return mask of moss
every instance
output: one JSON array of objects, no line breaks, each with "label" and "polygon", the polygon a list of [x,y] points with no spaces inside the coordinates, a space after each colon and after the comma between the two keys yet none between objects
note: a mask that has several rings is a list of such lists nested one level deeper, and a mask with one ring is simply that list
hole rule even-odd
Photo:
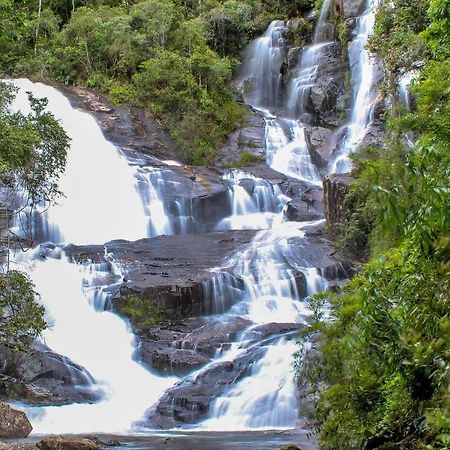
[{"label": "moss", "polygon": [[167,319],[167,313],[161,308],[156,305],[149,299],[136,295],[129,295],[121,297],[118,307],[121,314],[122,314],[129,318],[132,324],[136,328],[150,328],[162,322]]}]

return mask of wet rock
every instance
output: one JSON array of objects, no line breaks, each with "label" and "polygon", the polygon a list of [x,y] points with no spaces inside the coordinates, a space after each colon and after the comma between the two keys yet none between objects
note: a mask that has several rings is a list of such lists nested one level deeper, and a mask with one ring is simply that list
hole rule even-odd
[{"label": "wet rock", "polygon": [[89,374],[86,370],[72,362],[67,358],[51,351],[43,345],[36,343],[33,348],[25,352],[15,352],[7,347],[0,345],[0,396],[6,399],[12,399],[35,405],[59,405],[77,402],[91,402],[99,400],[100,395],[89,388],[93,381]]},{"label": "wet rock", "polygon": [[[123,307],[127,302],[123,299],[129,296],[136,296],[163,310],[167,318],[175,318],[220,312],[212,295],[206,288],[207,282],[217,275],[209,269],[215,267],[220,267],[224,260],[242,246],[250,242],[257,231],[247,230],[234,230],[200,235],[181,235],[163,236],[131,242],[123,240],[112,241],[101,246],[67,246],[66,251],[76,260],[91,259],[97,262],[103,262],[105,249],[113,257],[116,262],[124,266],[126,280],[120,288],[119,296],[113,299],[112,305],[114,310],[126,314]],[[229,308],[233,303],[218,305],[221,310]],[[239,280],[234,280],[238,288]]]},{"label": "wet rock", "polygon": [[305,129],[305,134],[308,147],[312,161],[319,169],[325,169],[333,159],[333,152],[336,145],[335,132],[332,130],[322,127],[309,127]]},{"label": "wet rock", "polygon": [[298,63],[299,59],[302,49],[301,47],[293,47],[288,50],[288,51],[286,59],[287,61],[287,66],[289,70],[294,69]]},{"label": "wet rock", "polygon": [[345,86],[345,76],[347,69],[347,64],[345,60],[342,56],[342,49],[339,43],[334,43],[327,46],[323,51],[317,73],[316,80],[310,92],[310,115],[315,119],[315,124],[324,127],[336,127],[342,124],[345,120],[345,116],[347,97]]},{"label": "wet rock", "polygon": [[323,218],[322,191],[319,189],[311,188],[302,193],[300,197],[296,197],[288,203],[285,212],[285,216],[287,220],[300,222],[318,220]]},{"label": "wet rock", "polygon": [[166,392],[153,410],[149,412],[147,425],[169,428],[183,424],[196,423],[206,418],[212,401],[216,397],[224,393],[227,388],[249,374],[252,364],[264,356],[266,349],[262,347],[255,347],[248,350],[245,355],[233,361],[220,362],[198,374],[195,378],[185,379]]},{"label": "wet rock", "polygon": [[248,153],[258,158],[264,159],[265,147],[265,122],[263,117],[248,106],[248,112],[244,118],[242,126],[237,130],[229,135],[226,145],[218,150],[219,154],[215,161],[215,165],[219,167],[239,167],[241,163],[240,158],[242,153]]},{"label": "wet rock", "polygon": [[252,340],[259,341],[266,339],[272,336],[285,335],[293,334],[297,335],[299,330],[303,329],[305,325],[297,323],[279,323],[274,322],[270,323],[259,325],[252,328],[248,331],[246,331],[246,338],[250,340],[251,344]]},{"label": "wet rock", "polygon": [[352,179],[348,174],[341,175],[335,174],[329,174],[323,179],[324,195],[324,203],[325,217],[329,228],[332,230],[335,225],[344,222],[347,214],[347,212],[345,205],[345,199],[349,189]]},{"label": "wet rock", "polygon": [[359,16],[363,9],[365,4],[365,2],[361,0],[342,0],[343,12],[344,17],[348,19],[349,18],[354,18],[358,16]]},{"label": "wet rock", "polygon": [[288,444],[281,447],[280,450],[302,450],[302,448],[297,446],[298,445],[292,444]]},{"label": "wet rock", "polygon": [[69,99],[72,106],[86,110],[94,116],[99,124],[106,138],[115,145],[125,151],[136,152],[165,160],[166,159],[177,159],[177,145],[160,126],[157,122],[142,109],[126,106],[120,106],[114,105],[103,95],[88,89],[72,86],[57,86]]},{"label": "wet rock", "polygon": [[101,449],[105,446],[96,442],[96,441],[89,438],[76,438],[72,439],[59,437],[53,437],[49,438],[46,438],[38,442],[36,445],[40,450],[97,450]]},{"label": "wet rock", "polygon": [[25,413],[12,408],[8,405],[4,403],[0,403],[0,438],[24,438],[28,436],[32,431],[32,427]]},{"label": "wet rock", "polygon": [[198,369],[208,363],[218,350],[227,349],[230,343],[234,341],[238,333],[248,326],[250,322],[244,319],[238,318],[229,323],[225,323],[205,318],[191,318],[181,321],[173,322],[154,327],[148,330],[144,330],[139,334],[140,342],[136,352],[137,359],[153,369],[164,374],[170,374],[183,375]]},{"label": "wet rock", "polygon": [[179,375],[185,375],[205,365],[209,362],[209,358],[204,357],[193,350],[168,348],[162,349],[155,349],[149,352],[146,343],[144,343],[140,346],[143,347],[142,354],[142,360],[146,361],[148,365],[152,367],[156,371],[162,373],[167,373]]}]

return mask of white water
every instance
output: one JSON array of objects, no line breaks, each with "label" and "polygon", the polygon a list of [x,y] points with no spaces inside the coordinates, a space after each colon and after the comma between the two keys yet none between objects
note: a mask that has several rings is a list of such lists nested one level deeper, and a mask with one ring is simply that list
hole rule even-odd
[{"label": "white water", "polygon": [[321,177],[311,158],[306,141],[304,128],[298,121],[285,119],[284,123],[288,128],[289,136],[286,136],[284,129],[276,119],[266,119],[265,135],[266,147],[266,161],[269,166],[275,170],[288,176],[299,179],[318,186],[322,185]]},{"label": "white water", "polygon": [[[92,390],[104,392],[104,400],[96,404],[75,404],[59,407],[27,408],[35,433],[127,432],[133,422],[142,418],[146,409],[176,380],[152,374],[131,359],[135,348],[134,338],[127,322],[109,312],[95,310],[95,303],[104,304],[106,294],[93,287],[91,278],[96,275],[84,267],[71,263],[59,252],[54,252],[55,258],[40,259],[38,247],[35,251],[15,257],[18,267],[28,273],[41,297],[50,326],[44,335],[45,342],[53,350],[64,355],[88,370],[95,380]],[[159,177],[157,172],[141,173],[140,183],[148,192],[143,204],[136,190],[137,173],[119,153],[116,147],[106,141],[93,117],[74,109],[63,95],[51,87],[25,80],[17,80],[14,84],[21,88],[12,107],[25,113],[30,110],[25,90],[32,91],[35,97],[48,97],[48,109],[58,119],[72,140],[68,155],[67,169],[61,180],[60,187],[66,195],[56,206],[51,206],[46,213],[48,236],[56,242],[63,240],[78,243],[101,243],[116,238],[138,239],[148,235],[149,216],[159,234],[168,228],[168,220],[151,176]]]},{"label": "white water", "polygon": [[[279,186],[274,185],[267,181],[240,170],[232,170],[223,177],[229,184],[229,195],[232,212],[231,216],[224,219],[217,225],[216,230],[241,229],[263,229],[270,228],[279,224],[283,221],[283,208],[290,199],[283,194]],[[252,191],[250,194],[240,183],[244,180],[251,184]]]},{"label": "white water", "polygon": [[[95,312],[89,302],[93,303],[93,291],[90,282],[84,281],[85,269],[63,260],[39,262],[31,273],[56,324],[46,338],[49,345],[87,368],[96,380],[96,388],[101,387],[108,395],[106,400],[95,405],[74,405],[58,408],[39,408],[34,411],[45,412],[45,417],[33,419],[36,431],[44,432],[127,431],[133,421],[141,419],[144,411],[176,380],[153,375],[132,361],[133,343],[127,324],[111,314]],[[237,228],[271,229],[259,233],[249,247],[230,260],[228,269],[245,280],[243,290],[237,289],[231,283],[231,275],[219,277],[214,289],[225,293],[216,299],[225,304],[231,294],[234,305],[224,319],[239,315],[253,321],[253,326],[275,322],[302,322],[309,313],[301,298],[325,287],[325,283],[317,269],[289,264],[289,238],[301,238],[303,232],[299,224],[282,223],[282,210],[287,200],[278,187],[240,171],[227,174],[233,215],[218,226],[222,229]],[[215,401],[209,419],[204,425],[209,429],[288,428],[296,425],[298,416],[296,394],[291,355],[297,348],[295,340],[280,339],[268,346],[264,357],[254,364],[251,375],[242,380]],[[281,76],[279,71],[284,53],[284,22],[273,22],[262,40],[254,45],[253,57],[243,70],[251,80],[245,97],[248,102],[261,109],[275,107],[280,101]],[[320,184],[320,176],[311,161],[305,139],[304,125],[296,119],[283,121],[267,116],[268,163],[278,171],[313,184]],[[160,174],[132,170],[125,162],[129,186],[135,186],[137,172],[140,190],[148,181],[148,196],[144,194],[146,209],[139,203],[145,234],[154,235],[173,231],[158,184],[151,176]],[[247,333],[243,333],[230,351],[220,356],[219,360],[235,359],[245,347]],[[310,48],[314,58],[305,58],[306,63],[314,67],[323,46],[323,33],[316,32],[318,42]],[[307,292],[299,292],[295,278],[298,271],[303,272],[308,284]],[[109,192],[109,184],[126,175],[118,172],[103,181],[102,192]],[[136,203],[127,219],[125,214],[117,220],[134,220],[138,211]],[[318,68],[310,67],[306,81],[311,84]],[[250,193],[240,183],[247,179],[254,183]],[[160,218],[154,225],[148,226],[148,216]],[[61,280],[48,282],[61,269]],[[79,337],[88,351],[75,343]],[[115,232],[113,238],[124,238],[121,232]],[[62,317],[64,311],[71,311],[76,310],[67,317]],[[321,19],[323,28],[326,15],[322,10]],[[107,221],[106,230],[111,230],[111,221]],[[65,227],[56,222],[66,235]],[[93,156],[86,155],[85,163]],[[123,212],[118,204],[116,211]],[[187,210],[184,204],[179,210]],[[83,321],[86,315],[86,331]]]},{"label": "white water", "polygon": [[277,20],[271,23],[264,35],[254,41],[247,50],[244,56],[244,63],[242,68],[240,86],[246,102],[256,108],[261,109],[275,106],[279,99],[282,82],[282,77],[280,70],[285,54],[285,42],[284,35],[287,31],[283,21]]},{"label": "white water", "polygon": [[378,0],[368,0],[368,5],[364,13],[357,20],[357,34],[350,45],[348,51],[351,69],[352,85],[352,107],[349,121],[346,126],[345,137],[343,142],[338,151],[337,155],[330,168],[330,173],[345,173],[350,171],[351,167],[351,162],[349,155],[357,149],[365,137],[373,119],[373,112],[378,96],[375,84],[376,67],[376,63],[366,47],[370,36],[373,32],[375,21],[375,16],[378,3]]},{"label": "white water", "polygon": [[[398,83],[398,96],[400,101],[406,110],[406,111],[410,111],[412,106],[411,95],[411,83],[417,80],[418,74],[419,74],[417,70],[412,70],[405,73],[399,78]],[[416,139],[413,133],[404,133],[404,141],[407,147],[411,148],[414,146]]]},{"label": "white water", "polygon": [[[223,269],[231,269],[232,275],[241,277],[244,281],[244,288],[240,299],[223,318],[226,320],[235,315],[251,320],[254,324],[241,333],[237,342],[230,351],[220,356],[220,361],[231,360],[241,355],[256,325],[275,323],[303,323],[310,312],[302,300],[302,295],[310,295],[326,288],[326,283],[316,268],[298,267],[294,262],[289,262],[289,238],[300,239],[304,234],[303,228],[309,224],[288,222],[272,230],[259,232],[247,249],[239,252],[231,258]],[[293,354],[298,348],[295,339],[280,338],[268,346],[265,355],[253,365],[250,375],[234,385],[212,403],[208,419],[200,425],[202,429],[213,430],[229,430],[291,428],[296,426],[299,415],[293,364]],[[217,298],[222,298],[221,293],[234,292],[232,287],[229,276],[219,278],[216,286]],[[298,292],[294,268],[296,272],[303,272],[307,285],[307,290],[302,294]]]},{"label": "white water", "polygon": [[283,103],[283,98],[281,90],[282,80],[280,69],[286,50],[286,44],[282,34],[286,31],[283,22],[277,21],[272,22],[265,34],[250,45],[246,53],[246,58],[242,75],[241,87],[245,100],[264,115],[266,119],[266,162],[273,169],[288,176],[317,185],[321,185],[321,177],[311,160],[305,137],[305,122],[313,119],[308,111],[310,91],[315,81],[321,57],[324,51],[331,42],[324,42],[326,35],[325,26],[328,18],[331,0],[325,0],[322,5],[312,44],[303,50],[296,69],[290,75],[290,79],[287,90],[287,98],[283,106],[291,119],[282,120],[270,113]]},{"label": "white water", "polygon": [[203,428],[211,430],[224,430],[228,431],[254,429],[294,428],[298,420],[298,406],[297,391],[293,366],[293,355],[299,348],[294,340],[288,341],[281,339],[269,347],[264,357],[254,364],[250,375],[235,385],[224,395],[215,400],[211,406],[210,419],[203,423]]},{"label": "white water", "polygon": [[412,70],[405,73],[400,77],[398,82],[399,98],[400,101],[408,111],[411,109],[411,95],[410,91],[411,83],[417,79],[418,75],[418,71]]},{"label": "white water", "polygon": [[92,389],[103,393],[105,399],[95,404],[74,404],[57,407],[31,407],[26,409],[33,426],[33,433],[53,433],[128,432],[133,422],[142,418],[150,405],[157,401],[162,392],[177,381],[174,377],[163,377],[151,373],[131,358],[135,348],[134,337],[128,323],[113,313],[94,309],[94,297],[99,295],[104,297],[106,294],[91,286],[90,278],[103,274],[93,274],[88,267],[70,263],[63,254],[61,259],[34,260],[18,266],[28,272],[42,298],[46,311],[46,318],[50,326],[44,333],[43,338],[45,342],[52,350],[64,355],[88,370],[96,382]]},{"label": "white water", "polygon": [[61,93],[50,86],[21,79],[13,82],[20,89],[13,104],[13,109],[26,113],[30,110],[26,91],[31,91],[35,97],[48,99],[48,109],[59,121],[71,140],[71,145],[68,155],[66,170],[60,180],[59,186],[66,197],[58,199],[58,204],[50,207],[45,214],[48,222],[46,226],[48,239],[56,243],[65,241],[80,244],[101,243],[118,238],[134,240],[147,236],[148,218],[145,213],[142,202],[136,192],[136,184],[135,173],[124,158],[120,156],[115,146],[105,140],[98,125],[92,116],[84,112],[72,108],[68,99]]}]

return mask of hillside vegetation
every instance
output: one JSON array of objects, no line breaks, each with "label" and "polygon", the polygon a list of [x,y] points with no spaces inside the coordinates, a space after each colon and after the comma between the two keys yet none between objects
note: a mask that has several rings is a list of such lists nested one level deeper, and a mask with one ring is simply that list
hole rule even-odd
[{"label": "hillside vegetation", "polygon": [[0,0],[0,72],[9,76],[27,76],[95,88],[106,93],[116,103],[127,102],[144,107],[160,120],[180,145],[180,158],[187,162],[202,164],[210,162],[215,155],[215,151],[236,127],[245,110],[233,99],[230,87],[232,76],[239,63],[239,52],[256,35],[262,33],[272,19],[301,14],[313,5],[311,0],[280,0],[273,2],[262,0],[146,0],[142,1],[110,0],[81,1],[77,0],[42,0],[42,2]]},{"label": "hillside vegetation", "polygon": [[[354,182],[347,200],[348,218],[341,228],[340,243],[346,249],[357,249],[367,260],[360,274],[350,281],[342,292],[331,297],[331,317],[323,321],[323,297],[312,300],[318,319],[312,330],[321,330],[322,359],[318,368],[308,375],[318,389],[320,397],[316,415],[320,428],[321,448],[326,450],[397,449],[450,449],[450,123],[450,2],[445,0],[393,1],[382,5],[377,15],[376,29],[369,46],[383,60],[385,75],[384,95],[391,105],[386,115],[388,126],[387,141],[383,150],[365,149],[355,156]],[[412,88],[415,101],[410,113],[395,99],[399,76],[411,70],[417,70],[418,77]],[[405,134],[418,139],[412,149],[405,144]]]}]

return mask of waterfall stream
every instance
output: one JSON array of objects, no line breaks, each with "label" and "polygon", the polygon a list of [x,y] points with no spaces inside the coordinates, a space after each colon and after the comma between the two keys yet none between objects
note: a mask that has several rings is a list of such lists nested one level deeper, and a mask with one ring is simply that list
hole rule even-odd
[{"label": "waterfall stream", "polygon": [[367,6],[363,14],[357,18],[357,24],[356,35],[348,48],[348,52],[351,70],[352,84],[352,101],[350,117],[348,122],[345,127],[345,137],[330,168],[330,173],[345,173],[350,171],[351,167],[350,154],[357,149],[365,137],[373,119],[374,108],[378,98],[378,94],[376,88],[375,77],[377,68],[376,63],[366,47],[370,36],[373,32],[375,21],[375,17],[378,0],[368,0]]},{"label": "waterfall stream", "polygon": [[[48,109],[59,120],[71,139],[66,172],[62,177],[60,187],[64,194],[56,206],[41,205],[41,215],[26,210],[19,219],[16,230],[30,230],[36,243],[51,242],[24,255],[14,255],[13,263],[28,273],[41,296],[50,326],[42,338],[51,349],[67,357],[87,370],[92,378],[89,388],[102,396],[96,404],[73,404],[56,407],[26,407],[36,433],[128,432],[180,377],[159,375],[133,360],[136,344],[129,322],[105,309],[112,284],[123,282],[122,268],[113,262],[105,269],[90,262],[77,264],[64,253],[64,244],[102,244],[115,239],[137,240],[146,237],[230,230],[259,230],[250,244],[240,248],[219,267],[210,269],[215,275],[204,287],[206,293],[215,298],[211,313],[217,321],[243,320],[247,325],[226,349],[219,350],[207,365],[181,380],[185,381],[224,361],[233,361],[257,347],[260,358],[253,361],[248,374],[214,398],[207,418],[198,428],[209,430],[240,430],[296,427],[300,415],[291,356],[297,349],[295,334],[301,324],[305,324],[310,313],[304,298],[327,288],[327,282],[322,271],[300,254],[292,255],[291,241],[296,240],[298,250],[308,240],[307,231],[324,222],[286,222],[284,213],[290,198],[282,192],[280,186],[242,170],[226,170],[221,180],[227,191],[230,213],[209,227],[198,221],[190,197],[173,196],[172,188],[176,183],[175,169],[181,165],[176,161],[160,161],[153,166],[134,161],[105,139],[95,119],[85,112],[75,109],[61,92],[49,86],[24,80],[14,80],[19,91],[12,108],[26,113],[29,108],[25,90],[49,100]],[[332,0],[324,0],[311,44],[304,48],[287,83],[280,71],[287,53],[286,28],[284,21],[273,21],[264,35],[252,43],[246,51],[240,82],[245,101],[265,117],[266,164],[306,188],[321,189],[321,174],[311,158],[305,129],[314,122],[310,108],[310,97],[323,53],[331,43],[327,27]],[[357,33],[349,49],[352,72],[352,111],[345,127],[346,133],[332,166],[332,171],[341,172],[349,168],[348,156],[361,142],[371,121],[376,95],[374,88],[375,66],[364,46],[373,28],[375,5],[371,3],[357,22]],[[270,339],[260,338],[260,326],[291,324],[299,327],[271,335]]]}]

